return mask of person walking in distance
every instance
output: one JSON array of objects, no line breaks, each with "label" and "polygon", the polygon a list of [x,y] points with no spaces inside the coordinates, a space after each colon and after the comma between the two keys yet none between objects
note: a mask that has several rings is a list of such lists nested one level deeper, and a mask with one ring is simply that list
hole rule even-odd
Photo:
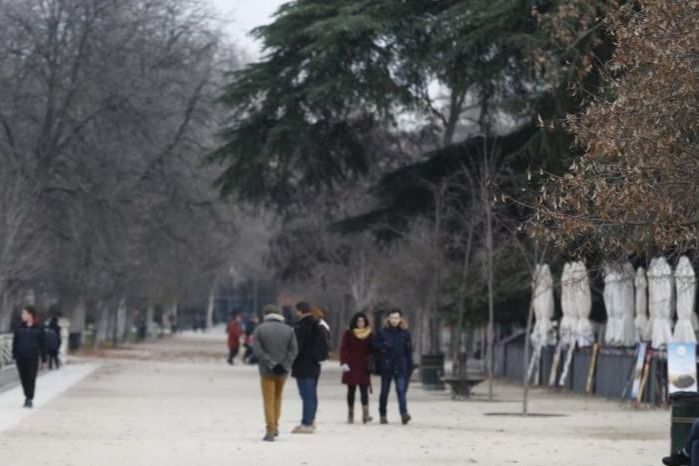
[{"label": "person walking in distance", "polygon": [[340,352],[340,361],[343,372],[342,381],[347,387],[348,423],[354,423],[354,408],[356,391],[359,387],[362,407],[362,423],[372,422],[369,412],[369,393],[370,385],[369,358],[372,351],[372,333],[367,316],[363,312],[358,312],[350,320],[349,329],[344,332],[341,343]]},{"label": "person walking in distance", "polygon": [[44,334],[44,330],[38,321],[36,310],[31,306],[25,306],[21,312],[21,325],[15,330],[12,345],[12,354],[15,361],[19,374],[25,397],[24,407],[29,408],[33,408],[33,400],[35,393],[35,387],[39,364],[39,358],[44,366],[47,358]]},{"label": "person walking in distance", "polygon": [[45,342],[48,355],[48,367],[50,371],[55,364],[56,369],[60,369],[59,352],[62,341],[61,343],[61,328],[58,322],[58,318],[54,315],[50,320],[45,331]]},{"label": "person walking in distance", "polygon": [[380,424],[387,424],[387,403],[391,382],[395,384],[402,424],[406,424],[412,419],[408,413],[406,396],[408,383],[413,369],[411,337],[400,309],[391,309],[384,327],[378,331],[372,341],[372,345],[377,354],[378,369],[381,377],[381,388],[379,402]]},{"label": "person walking in distance", "polygon": [[328,348],[328,343],[323,330],[317,320],[313,315],[309,304],[305,302],[298,302],[296,308],[298,319],[294,328],[298,344],[298,354],[292,366],[292,377],[296,378],[298,388],[303,406],[301,423],[294,428],[292,433],[313,433],[316,413],[318,405],[317,392],[317,386],[321,368],[321,361],[327,358]]},{"label": "person walking in distance", "polygon": [[253,315],[248,318],[244,325],[245,332],[243,362],[247,364],[256,364],[257,360],[254,355],[253,350],[254,337],[253,339],[254,332],[258,324],[258,319],[257,315]]},{"label": "person walking in distance", "polygon": [[240,339],[243,334],[242,323],[242,318],[239,313],[231,316],[231,320],[228,322],[226,331],[228,336],[228,346],[229,350],[228,361],[228,365],[233,365],[239,350],[240,344]]},{"label": "person walking in distance", "polygon": [[298,348],[294,330],[284,323],[284,319],[276,305],[268,305],[263,309],[264,321],[256,327],[253,336],[253,351],[258,361],[258,368],[261,379],[261,386],[266,426],[264,441],[274,441],[279,434],[279,422],[281,414],[282,393],[287,376],[296,357]]}]

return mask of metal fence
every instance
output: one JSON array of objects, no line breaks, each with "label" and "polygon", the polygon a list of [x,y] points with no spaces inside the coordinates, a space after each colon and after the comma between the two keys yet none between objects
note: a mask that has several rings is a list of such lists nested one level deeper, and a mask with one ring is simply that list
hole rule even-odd
[{"label": "metal fence", "polygon": [[12,351],[12,341],[13,335],[10,333],[0,334],[0,368],[9,365],[13,364]]},{"label": "metal fence", "polygon": [[[567,377],[563,385],[559,386],[561,376],[567,357],[567,352],[563,351],[553,378],[556,382],[552,388],[563,389],[577,393],[594,395],[612,399],[629,399],[631,390],[632,373],[635,362],[635,350],[631,348],[600,348],[589,392],[587,391],[592,357],[592,348],[574,349]],[[497,344],[495,350],[495,370],[496,376],[522,383],[524,374],[524,334],[520,334]],[[642,402],[657,405],[667,403],[667,364],[665,352],[654,352],[650,364],[650,372],[644,392]],[[554,347],[544,347],[542,353],[538,373],[533,374],[533,378],[541,386],[548,386],[556,350]]]}]

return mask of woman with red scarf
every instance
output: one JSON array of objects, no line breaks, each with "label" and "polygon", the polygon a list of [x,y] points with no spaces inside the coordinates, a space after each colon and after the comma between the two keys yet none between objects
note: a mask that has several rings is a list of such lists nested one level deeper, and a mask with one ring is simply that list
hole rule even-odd
[{"label": "woman with red scarf", "polygon": [[363,414],[362,419],[363,423],[369,422],[373,419],[369,416],[369,396],[370,384],[369,359],[372,349],[372,333],[367,316],[363,312],[358,312],[352,317],[348,330],[343,334],[340,351],[340,361],[343,372],[342,383],[347,385],[348,423],[354,423],[354,405],[356,390],[359,386]]}]

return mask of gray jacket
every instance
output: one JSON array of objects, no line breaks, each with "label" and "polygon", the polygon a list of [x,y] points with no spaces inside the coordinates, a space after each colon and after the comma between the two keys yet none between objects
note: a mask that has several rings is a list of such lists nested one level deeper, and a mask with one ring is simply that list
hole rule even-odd
[{"label": "gray jacket", "polygon": [[255,330],[253,336],[253,351],[258,360],[258,364],[260,375],[265,376],[271,376],[275,375],[272,370],[276,364],[282,364],[287,373],[290,372],[292,364],[298,352],[297,342],[293,328],[285,324],[283,316],[276,314],[269,314],[265,316],[264,321]]}]

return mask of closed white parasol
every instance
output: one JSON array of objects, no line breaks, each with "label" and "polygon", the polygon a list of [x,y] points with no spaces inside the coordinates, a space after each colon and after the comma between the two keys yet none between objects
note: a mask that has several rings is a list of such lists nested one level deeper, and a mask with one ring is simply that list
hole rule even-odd
[{"label": "closed white parasol", "polygon": [[565,263],[561,277],[561,306],[563,315],[560,325],[560,337],[563,342],[570,345],[574,343],[576,339],[578,323],[577,307],[574,301],[575,297],[573,288],[572,263]]},{"label": "closed white parasol", "polygon": [[694,309],[696,290],[696,279],[694,270],[689,260],[686,256],[682,256],[679,261],[675,271],[676,306],[677,312],[677,320],[672,339],[675,342],[681,343],[688,342],[695,342],[696,338],[691,319]]},{"label": "closed white parasol", "polygon": [[672,338],[672,312],[673,276],[671,268],[664,257],[659,257],[652,260],[647,274],[649,295],[649,311],[651,322],[651,347],[657,348],[670,342]]},{"label": "closed white parasol", "polygon": [[576,332],[576,336],[579,347],[591,346],[594,341],[594,330],[590,321],[591,305],[591,293],[589,279],[586,267],[583,261],[572,263],[572,288],[574,291],[574,301],[577,312],[578,320]]},{"label": "closed white parasol", "polygon": [[531,337],[534,346],[538,346],[551,345],[555,344],[555,336],[551,320],[553,316],[554,310],[553,279],[548,264],[540,264],[536,266],[533,288],[534,292],[533,302],[536,321]]},{"label": "closed white parasol", "polygon": [[619,292],[619,298],[617,301],[620,324],[619,343],[620,346],[632,346],[636,343],[635,338],[634,312],[635,304],[634,279],[634,268],[628,261],[622,265],[620,273]]},{"label": "closed white parasol", "polygon": [[643,267],[639,267],[636,272],[635,279],[635,318],[634,322],[635,326],[635,341],[648,341],[650,338],[649,332],[648,307],[648,285],[645,270]]}]

